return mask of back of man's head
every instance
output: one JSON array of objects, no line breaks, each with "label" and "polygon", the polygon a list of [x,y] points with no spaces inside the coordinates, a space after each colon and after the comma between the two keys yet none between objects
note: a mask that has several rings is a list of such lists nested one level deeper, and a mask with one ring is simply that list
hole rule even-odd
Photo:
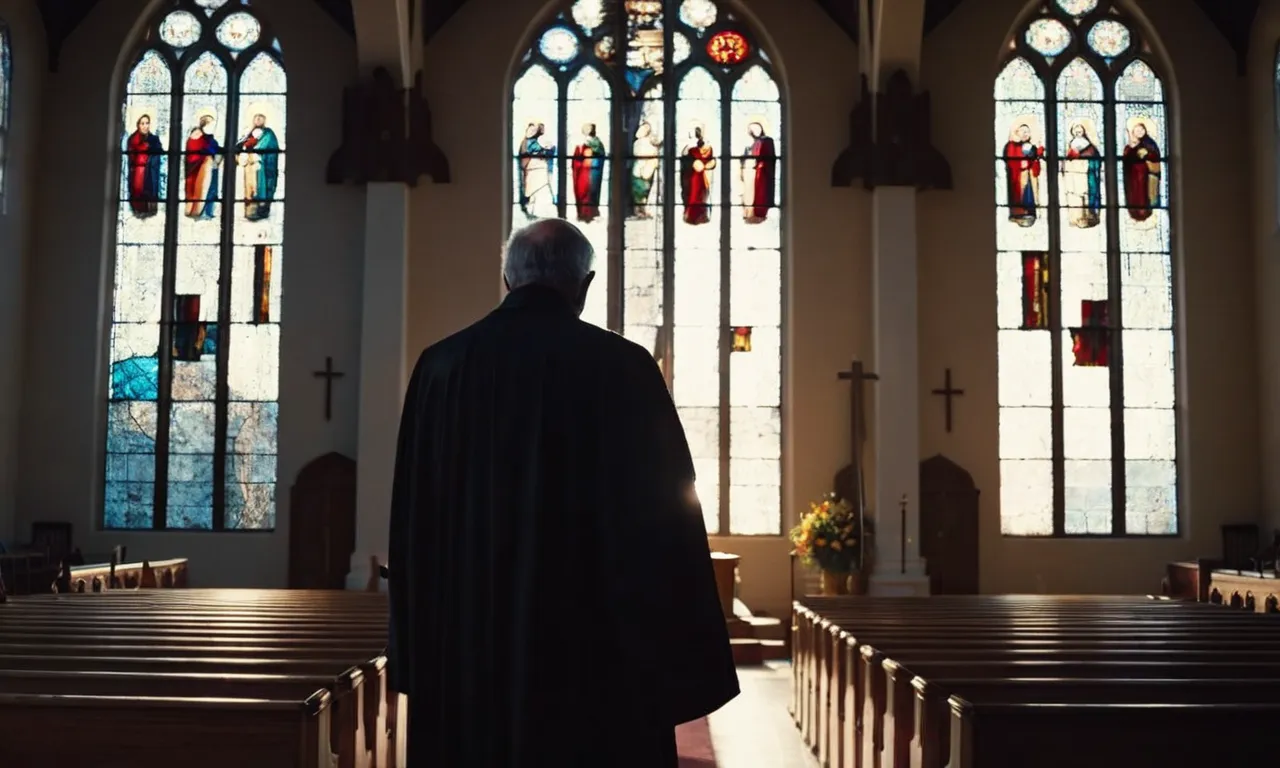
[{"label": "back of man's head", "polygon": [[513,232],[507,243],[504,259],[503,276],[509,290],[515,290],[532,284],[556,289],[581,308],[587,289],[594,274],[591,269],[594,257],[594,249],[588,240],[575,225],[560,219],[543,219],[535,222]]}]

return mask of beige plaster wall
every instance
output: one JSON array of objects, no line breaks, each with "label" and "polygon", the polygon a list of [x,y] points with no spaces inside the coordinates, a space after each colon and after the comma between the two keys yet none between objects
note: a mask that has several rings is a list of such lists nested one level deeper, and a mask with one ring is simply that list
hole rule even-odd
[{"label": "beige plaster wall", "polygon": [[1251,232],[1254,240],[1254,282],[1257,311],[1255,326],[1258,373],[1258,420],[1262,510],[1260,519],[1266,539],[1271,529],[1280,529],[1280,472],[1276,472],[1280,454],[1280,346],[1275,341],[1280,331],[1280,312],[1272,289],[1280,279],[1280,201],[1276,188],[1280,181],[1280,157],[1277,153],[1280,122],[1276,110],[1276,55],[1280,34],[1280,4],[1262,3],[1255,21],[1249,51],[1248,70],[1243,97],[1246,101],[1252,187],[1247,200],[1240,203],[1253,217]]},{"label": "beige plaster wall", "polygon": [[12,91],[10,95],[9,131],[3,200],[0,210],[0,542],[14,541],[15,501],[22,375],[23,370],[25,314],[24,288],[32,234],[32,200],[38,161],[50,153],[38,133],[38,122],[31,117],[40,115],[45,74],[45,35],[36,6],[29,0],[0,0],[0,22],[8,26],[12,60]]}]

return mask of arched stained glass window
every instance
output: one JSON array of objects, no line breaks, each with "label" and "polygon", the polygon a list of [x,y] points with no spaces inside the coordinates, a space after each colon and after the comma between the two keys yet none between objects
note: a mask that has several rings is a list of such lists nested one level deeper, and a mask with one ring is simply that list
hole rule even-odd
[{"label": "arched stained glass window", "polygon": [[3,19],[0,19],[0,213],[4,213],[4,200],[6,189],[6,176],[8,136],[9,131],[12,79],[12,56],[9,30]]},{"label": "arched stained glass window", "polygon": [[1163,85],[1140,30],[1105,0],[1055,0],[1017,35],[995,83],[995,178],[998,280],[1001,527],[1006,535],[1170,535],[1178,533],[1175,356],[1171,248],[1169,126]]},{"label": "arched stained glass window", "polygon": [[597,279],[583,319],[617,331],[651,350],[663,369],[687,433],[697,469],[697,487],[710,533],[776,535],[781,532],[782,134],[781,93],[769,58],[740,16],[713,0],[578,0],[539,31],[513,79],[511,140],[513,157],[512,224],[515,228],[539,217],[563,217],[578,224],[595,245]]},{"label": "arched stained glass window", "polygon": [[178,0],[153,19],[126,78],[119,131],[119,196],[109,360],[104,508],[104,527],[234,530],[274,528],[275,520],[282,245],[285,185],[286,79],[278,44],[267,26],[243,4],[226,0]]}]

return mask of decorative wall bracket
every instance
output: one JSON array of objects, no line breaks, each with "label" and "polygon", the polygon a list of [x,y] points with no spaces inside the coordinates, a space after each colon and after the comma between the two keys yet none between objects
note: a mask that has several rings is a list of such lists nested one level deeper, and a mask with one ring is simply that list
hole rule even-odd
[{"label": "decorative wall bracket", "polygon": [[413,88],[398,89],[390,72],[383,68],[373,70],[371,79],[345,89],[343,99],[343,136],[341,146],[330,156],[325,179],[330,184],[381,182],[401,182],[415,187],[420,176],[427,175],[436,183],[449,183],[450,173],[447,157],[434,141],[431,112],[423,91],[423,76],[421,70],[415,75]]},{"label": "decorative wall bracket", "polygon": [[915,93],[906,72],[898,69],[890,78],[883,92],[871,95],[866,75],[862,75],[860,100],[850,116],[850,144],[837,158],[832,171],[832,186],[850,186],[860,177],[868,190],[881,186],[913,186],[920,190],[953,188],[949,162],[931,143],[931,111],[929,93]]}]

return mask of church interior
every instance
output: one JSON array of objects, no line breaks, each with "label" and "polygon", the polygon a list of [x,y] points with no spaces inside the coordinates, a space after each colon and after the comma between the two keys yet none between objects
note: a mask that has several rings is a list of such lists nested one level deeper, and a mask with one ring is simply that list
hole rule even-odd
[{"label": "church interior", "polygon": [[[102,0],[0,0],[0,579],[33,639],[160,610],[165,621],[243,610],[264,623],[346,611],[349,649],[377,637],[380,568],[386,565],[391,483],[403,390],[421,349],[480,318],[502,300],[501,249],[512,229],[548,216],[574,221],[595,246],[597,279],[582,317],[653,350],[690,440],[703,516],[745,694],[681,741],[689,767],[907,765],[907,732],[879,732],[886,705],[841,694],[869,649],[915,648],[885,628],[910,616],[935,629],[961,621],[1079,626],[1080,643],[1126,626],[1181,638],[1176,664],[1209,664],[1199,650],[1246,633],[1240,653],[1280,651],[1276,563],[1280,526],[1280,426],[1280,311],[1266,288],[1280,276],[1280,3],[1262,0],[592,0]],[[334,694],[334,723],[352,716],[342,765],[396,765],[397,708],[390,694],[362,720]],[[1193,706],[1254,701],[1214,670],[1189,673],[1209,692]],[[130,592],[57,618],[49,586],[60,592]],[[11,710],[3,657],[24,642],[0,614],[0,712]],[[1158,695],[1137,684],[1078,691],[1107,703]],[[952,708],[953,724],[986,706],[978,693]],[[999,754],[974,725],[973,755]],[[333,590],[303,605],[286,588]],[[1246,141],[1241,151],[1208,140],[1222,131]]]}]

